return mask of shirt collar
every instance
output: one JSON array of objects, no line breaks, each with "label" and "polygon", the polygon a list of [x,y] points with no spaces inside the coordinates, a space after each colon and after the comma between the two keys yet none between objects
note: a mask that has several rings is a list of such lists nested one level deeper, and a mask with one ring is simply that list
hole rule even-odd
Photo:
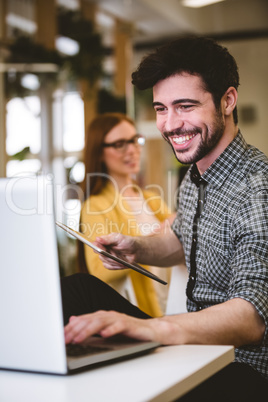
[{"label": "shirt collar", "polygon": [[207,181],[202,178],[200,174],[196,165],[197,164],[193,164],[192,168],[191,166],[190,175],[191,181],[199,188],[201,184],[207,184]]},{"label": "shirt collar", "polygon": [[226,148],[222,153],[204,173],[201,177],[209,183],[218,187],[220,187],[239,163],[241,160],[242,156],[247,150],[248,146],[240,131],[239,131],[237,135],[233,140]]}]

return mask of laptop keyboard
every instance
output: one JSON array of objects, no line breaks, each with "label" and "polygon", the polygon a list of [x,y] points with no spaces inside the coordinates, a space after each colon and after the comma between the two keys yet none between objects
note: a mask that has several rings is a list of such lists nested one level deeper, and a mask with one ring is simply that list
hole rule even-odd
[{"label": "laptop keyboard", "polygon": [[101,346],[86,345],[76,344],[70,344],[66,345],[66,351],[68,356],[73,357],[77,357],[90,354],[95,354],[104,352],[112,350],[112,348]]}]

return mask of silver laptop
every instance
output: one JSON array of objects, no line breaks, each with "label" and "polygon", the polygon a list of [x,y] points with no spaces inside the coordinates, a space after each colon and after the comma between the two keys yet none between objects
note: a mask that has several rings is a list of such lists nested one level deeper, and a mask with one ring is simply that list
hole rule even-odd
[{"label": "silver laptop", "polygon": [[121,340],[103,339],[99,337],[92,337],[92,343],[67,352],[64,340],[64,330],[61,297],[55,221],[53,203],[53,183],[49,177],[41,176],[32,176],[7,179],[0,179],[0,203],[1,225],[0,243],[1,251],[0,286],[0,314],[1,320],[0,343],[0,369],[17,370],[65,375],[83,369],[148,352],[160,345],[153,342],[125,341]]}]

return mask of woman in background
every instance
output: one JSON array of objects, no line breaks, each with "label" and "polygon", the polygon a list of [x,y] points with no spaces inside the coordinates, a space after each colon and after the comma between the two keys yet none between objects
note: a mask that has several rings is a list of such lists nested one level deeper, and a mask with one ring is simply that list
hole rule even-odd
[{"label": "woman in background", "polygon": [[[167,207],[158,194],[143,190],[135,183],[135,177],[139,172],[142,146],[145,141],[141,135],[137,134],[134,122],[126,115],[119,113],[106,113],[96,117],[88,128],[84,154],[85,174],[83,185],[85,200],[82,206],[80,221],[80,231],[92,241],[97,237],[113,232],[119,232],[123,234],[132,236],[141,235],[149,235],[169,227],[163,223],[171,216]],[[79,244],[80,252],[80,271],[87,271],[107,283],[128,299],[126,283],[130,280],[134,291],[136,304],[145,312],[154,317],[161,316],[165,311],[168,287],[158,283],[130,269],[112,271],[105,269],[98,255],[92,251],[89,247]],[[170,270],[153,267],[145,267],[168,282],[170,275]]]}]

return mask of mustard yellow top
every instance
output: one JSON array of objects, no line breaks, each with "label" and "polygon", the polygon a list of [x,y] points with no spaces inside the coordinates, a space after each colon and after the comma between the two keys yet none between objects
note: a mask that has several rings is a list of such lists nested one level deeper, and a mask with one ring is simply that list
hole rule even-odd
[{"label": "mustard yellow top", "polygon": [[[93,242],[97,236],[105,235],[113,232],[119,232],[125,235],[136,236],[141,235],[140,230],[133,213],[125,198],[118,192],[112,184],[108,183],[101,193],[90,197],[83,203],[81,213],[81,231]],[[98,255],[92,251],[89,247],[84,247],[86,264],[89,272],[107,283],[112,285],[113,281],[123,280],[128,275],[130,276],[139,308],[153,317],[161,316],[163,313],[159,305],[156,292],[153,284],[153,280],[145,276],[130,269],[118,270],[109,270],[104,267]],[[144,200],[143,209],[147,204],[161,223],[171,215],[168,208],[159,195],[148,191],[142,191]],[[145,268],[150,270],[150,266]]]}]

